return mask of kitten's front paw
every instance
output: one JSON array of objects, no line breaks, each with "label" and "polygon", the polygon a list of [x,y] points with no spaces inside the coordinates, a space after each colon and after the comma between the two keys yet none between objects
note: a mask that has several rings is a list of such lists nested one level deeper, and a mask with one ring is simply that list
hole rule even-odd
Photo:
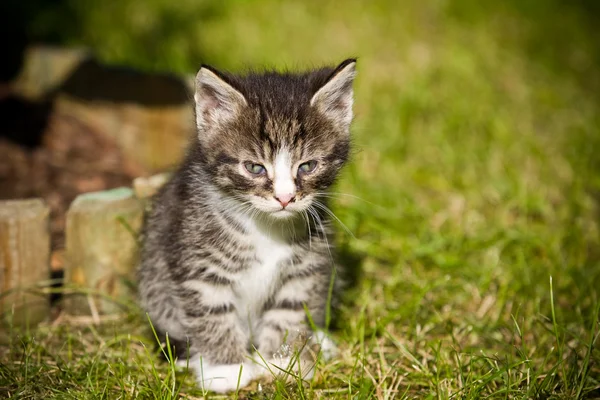
[{"label": "kitten's front paw", "polygon": [[211,364],[201,361],[199,357],[195,357],[189,363],[189,367],[194,370],[198,384],[204,390],[222,393],[230,392],[242,388],[246,386],[260,375],[259,371],[253,363],[231,364],[217,365]]},{"label": "kitten's front paw", "polygon": [[333,358],[338,355],[338,350],[337,346],[333,340],[328,334],[321,330],[316,330],[311,339],[311,343],[319,345],[322,359],[325,361],[331,360]]},{"label": "kitten's front paw", "polygon": [[264,357],[265,353],[259,352],[255,357],[256,363],[262,367],[267,373],[267,375],[288,375],[288,377],[300,377],[305,380],[311,379],[315,372],[316,363],[319,358],[326,361],[332,359],[337,353],[337,347],[332,338],[319,329],[307,338],[303,335],[299,335],[291,344],[285,343],[281,345],[277,351],[268,357]]},{"label": "kitten's front paw", "polygon": [[175,366],[181,368],[186,368],[190,366],[191,360],[186,359],[188,358],[183,358],[181,359],[177,359],[177,361],[175,361]]},{"label": "kitten's front paw", "polygon": [[307,357],[289,356],[276,356],[260,363],[261,367],[265,369],[265,374],[273,376],[279,375],[280,376],[284,376],[289,379],[300,377],[304,380],[309,380],[313,377],[315,368],[315,363],[313,359]]}]

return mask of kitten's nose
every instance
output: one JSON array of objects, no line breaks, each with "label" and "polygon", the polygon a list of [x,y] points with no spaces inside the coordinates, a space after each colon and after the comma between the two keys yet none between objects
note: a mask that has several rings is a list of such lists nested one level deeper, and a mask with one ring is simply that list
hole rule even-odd
[{"label": "kitten's nose", "polygon": [[276,194],[275,198],[282,206],[284,208],[290,203],[294,201],[294,194],[290,193],[287,194],[277,195]]}]

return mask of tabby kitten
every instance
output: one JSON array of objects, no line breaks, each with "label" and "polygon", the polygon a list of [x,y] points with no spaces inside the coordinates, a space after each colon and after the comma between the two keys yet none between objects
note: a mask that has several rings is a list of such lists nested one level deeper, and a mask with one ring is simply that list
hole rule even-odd
[{"label": "tabby kitten", "polygon": [[[278,371],[270,363],[285,368],[289,359],[280,349],[306,335],[318,342],[317,335],[311,333],[307,315],[318,326],[323,326],[332,279],[336,274],[331,254],[331,241],[325,191],[334,181],[349,154],[355,60],[348,59],[335,68],[324,68],[300,74],[268,72],[234,76],[203,65],[196,76],[195,106],[197,134],[182,165],[155,199],[153,208],[146,220],[139,283],[141,302],[156,329],[167,334],[182,358],[190,354],[190,366],[196,370],[199,384],[205,389],[226,392],[244,386],[269,370]],[[305,366],[302,374],[310,373]]]}]

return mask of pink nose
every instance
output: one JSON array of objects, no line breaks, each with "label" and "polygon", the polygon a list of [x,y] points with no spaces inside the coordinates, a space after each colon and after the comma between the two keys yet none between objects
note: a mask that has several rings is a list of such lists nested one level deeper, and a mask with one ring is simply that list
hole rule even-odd
[{"label": "pink nose", "polygon": [[294,194],[288,193],[289,194],[284,194],[276,196],[275,195],[275,199],[279,201],[283,208],[285,208],[289,203],[294,201]]}]

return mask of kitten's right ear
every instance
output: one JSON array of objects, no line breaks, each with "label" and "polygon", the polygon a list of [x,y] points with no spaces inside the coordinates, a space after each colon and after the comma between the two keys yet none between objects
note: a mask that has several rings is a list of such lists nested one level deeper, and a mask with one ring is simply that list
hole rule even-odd
[{"label": "kitten's right ear", "polygon": [[352,108],[353,102],[353,90],[352,86],[354,78],[356,74],[356,59],[347,59],[338,66],[333,72],[326,83],[315,93],[310,102],[311,106],[315,107],[319,110],[327,117],[347,130],[352,120],[353,114]]},{"label": "kitten's right ear", "polygon": [[219,72],[207,66],[203,65],[197,74],[196,79],[196,88],[194,97],[195,101],[196,118],[196,122],[199,132],[205,131],[216,125],[221,124],[236,117],[242,108],[247,105],[247,101],[241,93],[228,83],[224,79]]}]

